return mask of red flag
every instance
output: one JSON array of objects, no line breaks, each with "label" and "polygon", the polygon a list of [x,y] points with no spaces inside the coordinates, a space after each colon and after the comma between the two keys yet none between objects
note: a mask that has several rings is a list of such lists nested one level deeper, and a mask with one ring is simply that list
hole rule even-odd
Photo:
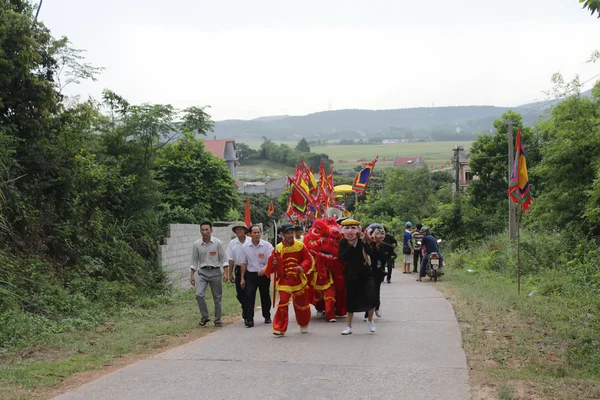
[{"label": "red flag", "polygon": [[275,210],[274,209],[274,205],[273,200],[271,200],[268,211],[268,215],[272,215],[273,214]]},{"label": "red flag", "polygon": [[252,225],[251,221],[250,206],[248,197],[246,197],[245,210],[244,221],[248,228]]},{"label": "red flag", "polygon": [[509,181],[508,195],[510,199],[523,208],[523,213],[526,213],[531,204],[530,186],[528,180],[528,175],[524,148],[523,147],[521,141],[521,130],[519,129],[516,140],[516,147],[515,145],[516,156],[514,162],[512,176],[510,182]]}]

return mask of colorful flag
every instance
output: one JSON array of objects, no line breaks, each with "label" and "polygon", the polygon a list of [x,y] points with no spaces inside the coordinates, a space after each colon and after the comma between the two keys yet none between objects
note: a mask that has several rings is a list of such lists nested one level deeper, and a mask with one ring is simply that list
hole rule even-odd
[{"label": "colorful flag", "polygon": [[251,221],[250,206],[248,197],[246,197],[245,208],[244,223],[246,224],[248,228],[252,225]]},{"label": "colorful flag", "polygon": [[528,174],[524,149],[521,143],[521,131],[520,128],[517,134],[515,149],[516,155],[514,162],[513,170],[508,190],[508,195],[510,199],[522,207],[525,214],[530,207],[531,203],[530,187],[528,180]]},{"label": "colorful flag", "polygon": [[378,160],[378,155],[375,159],[370,162],[363,164],[363,169],[357,173],[353,186],[353,190],[358,193],[364,193],[365,190],[375,165]]},{"label": "colorful flag", "polygon": [[274,205],[273,200],[271,200],[268,211],[268,215],[272,215],[273,214],[275,210],[274,209]]},{"label": "colorful flag", "polygon": [[296,182],[290,181],[291,190],[290,195],[290,205],[294,211],[301,215],[305,215],[307,207],[309,203],[309,196],[303,188],[298,184]]}]

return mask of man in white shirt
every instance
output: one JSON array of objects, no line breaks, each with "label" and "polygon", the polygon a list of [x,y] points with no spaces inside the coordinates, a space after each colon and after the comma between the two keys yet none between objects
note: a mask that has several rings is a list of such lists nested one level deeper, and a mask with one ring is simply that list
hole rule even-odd
[{"label": "man in white shirt", "polygon": [[222,273],[220,268],[228,265],[228,261],[221,241],[217,238],[212,236],[212,224],[209,222],[201,222],[201,234],[202,238],[193,244],[192,254],[190,284],[196,287],[196,297],[201,316],[199,326],[204,326],[210,321],[209,314],[205,298],[206,289],[209,284],[213,298],[215,310],[215,319],[214,323],[216,327],[222,327],[221,318],[222,281],[226,282],[228,278],[227,270],[225,268]]},{"label": "man in white shirt", "polygon": [[235,283],[236,291],[236,297],[242,308],[242,316],[245,322],[246,321],[244,303],[244,292],[240,284],[241,282],[241,265],[243,258],[242,246],[246,243],[251,242],[251,238],[246,235],[249,231],[244,222],[238,221],[232,225],[232,231],[236,234],[236,238],[232,239],[228,244],[226,252],[228,257],[229,267],[229,272],[230,282]]},{"label": "man in white shirt", "polygon": [[240,284],[244,290],[245,304],[245,323],[246,327],[250,328],[254,326],[254,312],[257,288],[260,292],[262,313],[266,324],[272,323],[270,312],[271,305],[270,288],[270,278],[266,276],[259,276],[258,272],[265,267],[270,256],[273,250],[273,246],[268,242],[261,239],[262,232],[260,226],[254,225],[250,227],[251,239],[250,243],[245,243],[242,247],[241,281]]}]

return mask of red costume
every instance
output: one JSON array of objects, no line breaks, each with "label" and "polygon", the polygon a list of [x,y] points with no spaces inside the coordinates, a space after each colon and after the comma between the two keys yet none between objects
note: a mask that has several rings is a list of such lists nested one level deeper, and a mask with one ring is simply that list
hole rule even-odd
[{"label": "red costume", "polygon": [[[293,246],[285,246],[284,242],[279,243],[269,258],[265,271],[265,275],[275,274],[275,287],[279,294],[279,301],[273,322],[273,333],[277,335],[285,335],[288,325],[288,308],[289,304],[292,299],[297,323],[302,328],[308,327],[311,318],[310,301],[306,290],[307,286],[307,279],[306,274],[310,273],[313,267],[313,259],[310,253],[303,243],[295,240]],[[298,271],[297,266],[302,266],[303,272]]]},{"label": "red costume", "polygon": [[325,311],[325,316],[328,321],[335,321],[336,316],[342,316],[346,315],[346,295],[343,274],[343,265],[338,259],[339,240],[342,238],[340,231],[339,226],[333,216],[317,220],[304,238],[304,243],[308,248],[315,259],[315,266],[310,283],[312,294],[312,303],[318,311]]}]

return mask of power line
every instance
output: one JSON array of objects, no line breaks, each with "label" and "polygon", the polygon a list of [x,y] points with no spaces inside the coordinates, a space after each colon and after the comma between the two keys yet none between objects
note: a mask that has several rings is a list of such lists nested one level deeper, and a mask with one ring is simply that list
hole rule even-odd
[{"label": "power line", "polygon": [[[524,116],[528,115],[545,107],[551,103],[556,102],[562,100],[559,98],[557,99],[553,99],[546,102],[532,110],[522,115],[523,116]],[[600,72],[598,74],[579,84],[579,86],[570,90],[565,93],[565,97],[566,97],[579,88],[587,83],[600,76]]]}]

